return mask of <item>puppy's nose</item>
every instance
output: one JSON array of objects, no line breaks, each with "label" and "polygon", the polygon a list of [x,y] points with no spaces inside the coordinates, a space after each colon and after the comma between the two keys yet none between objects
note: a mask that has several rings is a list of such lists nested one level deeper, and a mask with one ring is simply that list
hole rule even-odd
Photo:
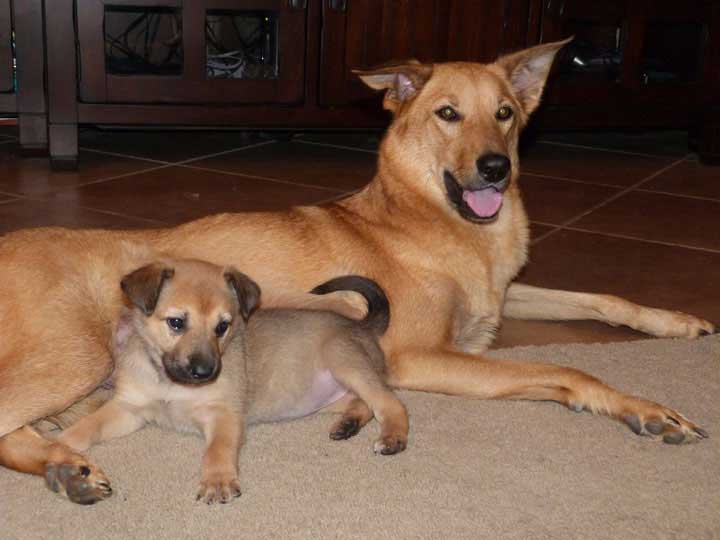
[{"label": "puppy's nose", "polygon": [[488,153],[479,158],[476,163],[478,171],[481,177],[490,183],[497,183],[507,178],[511,168],[511,163],[507,156],[493,153]]},{"label": "puppy's nose", "polygon": [[199,355],[194,355],[188,358],[188,363],[189,373],[194,380],[198,382],[210,380],[216,376],[216,369],[217,363],[214,359]]}]

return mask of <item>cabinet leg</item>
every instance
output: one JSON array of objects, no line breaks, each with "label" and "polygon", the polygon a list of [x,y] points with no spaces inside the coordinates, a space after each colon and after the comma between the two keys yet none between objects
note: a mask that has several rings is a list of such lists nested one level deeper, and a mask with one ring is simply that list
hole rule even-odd
[{"label": "cabinet leg", "polygon": [[20,113],[18,116],[19,138],[19,143],[21,151],[23,155],[46,155],[48,146],[48,136],[47,115],[43,113]]},{"label": "cabinet leg", "polygon": [[49,134],[49,147],[51,166],[53,170],[76,170],[78,166],[78,129],[77,124],[50,124],[48,132]]},{"label": "cabinet leg", "polygon": [[704,118],[700,127],[699,134],[698,154],[702,163],[708,165],[720,165],[720,110],[713,110]]}]

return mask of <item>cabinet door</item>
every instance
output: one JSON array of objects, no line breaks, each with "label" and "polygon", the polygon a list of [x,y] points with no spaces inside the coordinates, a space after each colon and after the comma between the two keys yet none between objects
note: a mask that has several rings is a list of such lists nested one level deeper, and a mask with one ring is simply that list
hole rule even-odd
[{"label": "cabinet door", "polygon": [[680,3],[673,0],[605,0],[598,2],[587,0],[544,0],[541,22],[541,41],[548,42],[574,35],[575,39],[560,52],[544,98],[546,105],[540,116],[553,119],[547,123],[556,127],[594,127],[672,125],[688,125],[692,107],[700,101],[703,87],[713,75],[713,54],[718,48],[718,41],[709,39],[713,24],[717,26],[716,3],[711,0],[690,0]]},{"label": "cabinet door", "polygon": [[15,78],[13,58],[13,48],[14,44],[10,0],[0,0],[0,93],[10,93],[14,92],[15,86]]},{"label": "cabinet door", "polygon": [[528,15],[532,0],[323,0],[322,12],[323,20],[321,59],[320,102],[324,105],[341,105],[366,99],[375,95],[363,86],[352,73],[352,69],[369,67],[390,61],[414,58],[424,62],[459,60],[488,62],[494,60],[500,53],[524,47],[528,33]]},{"label": "cabinet door", "polygon": [[302,3],[282,0],[77,0],[77,19],[80,60],[80,97],[83,102],[111,103],[297,103],[302,101],[304,91],[306,10]]},{"label": "cabinet door", "polygon": [[553,75],[549,82],[546,97],[548,103],[566,105],[618,98],[623,94],[623,88],[632,85],[634,67],[637,61],[636,52],[641,42],[638,5],[642,3],[623,0],[605,0],[598,2],[583,0],[545,0],[543,4],[541,42],[549,42],[575,36],[574,40],[559,52]]}]

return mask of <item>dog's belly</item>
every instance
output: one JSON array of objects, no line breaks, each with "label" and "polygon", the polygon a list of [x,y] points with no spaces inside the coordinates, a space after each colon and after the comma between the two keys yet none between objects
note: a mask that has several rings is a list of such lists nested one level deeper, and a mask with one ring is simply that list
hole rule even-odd
[{"label": "dog's belly", "polygon": [[303,417],[314,413],[334,403],[347,394],[348,390],[341,385],[328,370],[321,370],[316,372],[307,386],[294,396],[286,396],[292,399],[276,400],[265,402],[261,399],[251,407],[250,416],[251,421],[266,422],[289,420]]}]

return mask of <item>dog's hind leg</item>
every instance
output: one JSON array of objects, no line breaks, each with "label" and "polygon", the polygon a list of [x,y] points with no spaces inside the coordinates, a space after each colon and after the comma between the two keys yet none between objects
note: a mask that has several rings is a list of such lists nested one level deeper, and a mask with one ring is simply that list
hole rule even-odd
[{"label": "dog's hind leg", "polygon": [[0,438],[0,465],[25,473],[44,476],[47,484],[51,490],[66,496],[72,501],[81,504],[91,504],[108,497],[112,494],[112,490],[102,470],[90,463],[85,457],[59,442],[47,440],[30,427],[25,426]]},{"label": "dog's hind leg", "polygon": [[542,288],[516,283],[512,283],[507,290],[503,310],[503,316],[516,319],[553,320],[596,320],[615,326],[623,325],[659,337],[688,337],[692,338],[713,333],[717,330],[712,323],[688,314],[642,306],[612,295],[575,292]]},{"label": "dog's hind leg", "polygon": [[625,423],[637,434],[650,436],[670,444],[697,441],[707,437],[707,433],[678,412],[648,400],[626,394],[616,390],[594,377],[576,369],[548,364],[507,361],[499,360],[447,350],[435,351],[420,349],[393,354],[388,360],[389,382],[392,386],[406,389],[465,396],[483,399],[510,399],[558,402],[577,412],[585,410],[617,419]]},{"label": "dog's hind leg", "polygon": [[330,430],[330,438],[334,440],[342,440],[347,439],[357,434],[373,417],[373,412],[364,401],[350,394],[350,400],[341,412],[341,417],[333,425]]},{"label": "dog's hind leg", "polygon": [[[365,403],[382,428],[380,436],[374,443],[374,451],[379,454],[388,455],[400,452],[406,449],[409,426],[407,412],[403,404],[382,380],[380,375],[368,362],[368,352],[360,345],[342,340],[326,345],[323,355],[326,360],[326,364],[332,375],[341,385],[349,390]],[[357,410],[363,413],[363,419],[369,412]]]}]

